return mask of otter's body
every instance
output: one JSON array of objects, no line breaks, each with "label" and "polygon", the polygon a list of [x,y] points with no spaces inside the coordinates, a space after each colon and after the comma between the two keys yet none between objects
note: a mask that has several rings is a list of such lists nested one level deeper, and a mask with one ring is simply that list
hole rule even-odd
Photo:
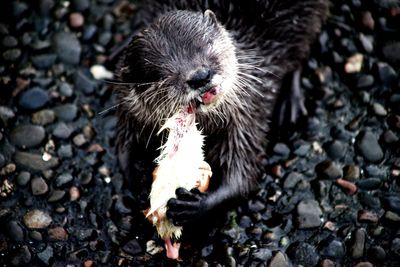
[{"label": "otter's body", "polygon": [[[151,182],[152,163],[162,140],[156,134],[165,120],[178,109],[190,105],[196,105],[196,116],[199,127],[205,136],[205,158],[210,164],[214,174],[207,194],[178,190],[176,199],[170,201],[168,215],[177,224],[183,224],[194,219],[235,198],[246,195],[255,187],[257,178],[262,174],[262,165],[269,123],[282,82],[282,77],[295,72],[308,55],[311,44],[315,38],[327,13],[327,2],[323,0],[282,0],[236,1],[214,0],[182,1],[165,0],[161,1],[146,1],[137,16],[135,23],[141,29],[125,50],[117,70],[117,76],[122,84],[116,87],[120,101],[117,145],[120,162],[126,177],[136,194],[148,194]],[[143,178],[137,176],[142,165],[148,168],[147,184],[140,184]]]}]

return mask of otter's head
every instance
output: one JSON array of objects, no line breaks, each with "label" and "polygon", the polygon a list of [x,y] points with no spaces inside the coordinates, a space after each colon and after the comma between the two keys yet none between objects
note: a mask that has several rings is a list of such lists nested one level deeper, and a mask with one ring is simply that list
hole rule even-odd
[{"label": "otter's head", "polygon": [[234,94],[234,89],[237,78],[237,60],[235,54],[235,48],[232,40],[225,28],[218,22],[213,12],[208,10],[203,13],[184,11],[175,11],[164,14],[146,28],[131,41],[121,65],[120,76],[122,82],[134,84],[125,98],[132,105],[146,105],[146,110],[150,110],[162,119],[168,118],[180,108],[191,105],[192,107],[197,106],[196,111],[202,113],[214,110],[229,99],[229,95]]}]

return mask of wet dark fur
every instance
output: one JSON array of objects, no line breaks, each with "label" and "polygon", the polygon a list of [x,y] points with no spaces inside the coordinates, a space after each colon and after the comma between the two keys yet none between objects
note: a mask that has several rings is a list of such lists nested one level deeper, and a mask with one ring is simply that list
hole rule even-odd
[{"label": "wet dark fur", "polygon": [[[197,115],[199,125],[206,137],[206,160],[211,164],[214,174],[211,181],[211,187],[207,195],[202,195],[195,199],[199,202],[187,213],[193,218],[239,196],[245,196],[255,187],[257,178],[263,173],[262,165],[269,126],[269,122],[281,84],[281,77],[299,68],[302,61],[308,56],[311,44],[320,30],[321,24],[327,14],[327,0],[275,0],[245,1],[241,0],[231,1],[220,0],[176,1],[171,0],[155,1],[146,0],[136,18],[135,25],[139,28],[145,28],[161,15],[177,9],[182,10],[198,11],[200,17],[206,9],[212,10],[218,20],[228,31],[233,39],[238,61],[244,66],[251,65],[252,67],[239,67],[240,71],[257,77],[256,79],[243,76],[245,93],[238,96],[239,104],[236,100],[219,108],[220,116],[204,113]],[[204,29],[200,25],[174,31],[175,20],[184,19],[189,20],[185,23],[190,24],[190,15],[177,13],[164,19],[159,24],[168,24],[167,32],[172,38],[163,38],[159,36],[148,37],[146,54],[137,53],[135,46],[136,38],[142,38],[140,33],[125,50],[117,70],[117,77],[122,83],[143,84],[114,86],[122,103],[119,107],[118,138],[117,142],[120,162],[136,196],[142,194],[146,198],[151,181],[152,162],[159,152],[155,150],[160,146],[161,140],[155,134],[160,127],[159,122],[149,123],[148,117],[157,109],[163,109],[155,102],[151,102],[146,110],[141,106],[133,106],[125,101],[131,90],[142,92],[155,89],[145,83],[155,82],[162,76],[168,75],[166,69],[160,69],[160,65],[166,63],[164,58],[152,52],[158,49],[167,54],[174,53],[180,49],[174,40],[184,36],[188,41],[184,43],[192,58],[196,59],[196,53],[202,53],[202,48],[197,41],[198,36],[190,36],[194,32],[203,30],[205,35],[211,39],[218,38],[218,30]],[[190,71],[190,65],[187,58],[180,58],[177,54],[179,66],[188,63],[185,71]],[[144,177],[137,177],[143,172],[143,168],[147,169],[146,184],[140,184]],[[169,64],[167,68],[173,74],[177,66]],[[149,54],[151,59],[151,65],[143,61]],[[165,119],[170,115],[161,110]],[[178,212],[182,215],[186,212],[184,208]],[[174,91],[169,94],[180,94]],[[207,60],[220,60],[216,58]]]}]

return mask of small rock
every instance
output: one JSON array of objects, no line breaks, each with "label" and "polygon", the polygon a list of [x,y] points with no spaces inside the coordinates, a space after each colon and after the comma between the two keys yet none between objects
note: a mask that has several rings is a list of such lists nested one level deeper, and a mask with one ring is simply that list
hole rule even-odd
[{"label": "small rock", "polygon": [[128,254],[134,256],[142,253],[142,249],[140,245],[137,240],[134,239],[125,244],[122,248],[123,251]]},{"label": "small rock", "polygon": [[390,130],[385,131],[383,135],[383,139],[386,144],[393,144],[399,141],[400,139],[393,131],[389,129]]},{"label": "small rock", "polygon": [[283,253],[279,251],[274,255],[269,264],[268,267],[286,267],[290,266],[290,265],[287,258],[286,257]]},{"label": "small rock", "polygon": [[4,122],[2,123],[7,126],[9,121],[15,118],[15,114],[13,110],[9,108],[4,106],[0,106],[0,122]]},{"label": "small rock", "polygon": [[35,124],[42,125],[42,126],[53,123],[55,119],[55,115],[54,111],[49,109],[45,109],[34,113],[33,115],[32,113],[32,122]]},{"label": "small rock", "polygon": [[57,151],[57,155],[61,158],[63,159],[72,158],[73,155],[72,146],[69,144],[65,145],[61,145]]},{"label": "small rock", "polygon": [[374,40],[372,36],[367,36],[361,33],[359,36],[359,41],[360,39],[361,44],[364,49],[365,52],[370,53],[374,51],[374,46],[373,42]]},{"label": "small rock", "polygon": [[59,163],[58,159],[55,157],[53,157],[47,161],[44,161],[41,155],[24,152],[17,151],[15,154],[15,160],[17,164],[25,168],[26,168],[39,171],[43,171],[48,170],[57,166]]},{"label": "small rock", "polygon": [[330,142],[325,145],[325,149],[328,155],[333,159],[339,159],[343,158],[346,154],[347,153],[347,149],[346,144],[341,141],[335,140],[331,142]]},{"label": "small rock", "polygon": [[68,83],[64,82],[59,85],[59,91],[61,95],[61,96],[70,97],[72,96],[74,91],[73,90],[72,88]]},{"label": "small rock", "polygon": [[357,184],[360,189],[369,190],[374,190],[379,189],[382,184],[382,180],[378,178],[366,178],[368,179],[363,179],[358,181]]},{"label": "small rock", "polygon": [[273,150],[274,154],[275,154],[283,158],[288,158],[289,154],[290,154],[290,150],[288,146],[286,144],[282,143],[278,143],[274,146]]},{"label": "small rock", "polygon": [[252,252],[251,258],[254,260],[259,261],[266,262],[272,257],[272,253],[270,249],[266,248],[259,248]]},{"label": "small rock", "polygon": [[35,209],[31,211],[30,211],[24,215],[23,220],[25,225],[30,229],[42,229],[47,227],[51,224],[52,220],[48,213],[45,212],[40,210]]},{"label": "small rock", "polygon": [[286,189],[290,189],[295,188],[296,184],[301,181],[305,180],[305,177],[301,174],[297,172],[290,172],[287,176],[284,182],[283,187]]},{"label": "small rock", "polygon": [[378,103],[374,103],[372,106],[373,111],[375,115],[380,116],[386,116],[388,114],[386,109],[380,104]]},{"label": "small rock", "polygon": [[384,218],[389,221],[391,222],[400,223],[400,215],[397,214],[393,212],[389,211],[385,212]]},{"label": "small rock", "polygon": [[97,86],[96,82],[94,81],[89,77],[90,73],[89,74],[85,74],[85,72],[81,70],[79,70],[75,72],[74,77],[74,84],[76,89],[83,92],[88,95],[93,93],[96,90]]},{"label": "small rock", "polygon": [[371,75],[363,75],[358,78],[356,86],[358,88],[363,89],[371,87],[374,83],[374,77]]},{"label": "small rock", "polygon": [[354,195],[357,191],[357,186],[353,183],[352,182],[339,178],[341,179],[337,179],[336,182],[345,192],[346,194],[350,195]]},{"label": "small rock", "polygon": [[78,134],[73,138],[73,142],[76,146],[80,147],[87,143],[88,142],[84,135],[82,134]]},{"label": "small rock", "polygon": [[31,253],[26,245],[22,245],[24,246],[19,247],[15,253],[15,257],[14,255],[11,260],[12,265],[17,266],[27,266],[27,265],[31,260],[32,256]]},{"label": "small rock", "polygon": [[4,233],[5,233],[15,242],[22,242],[24,239],[24,233],[22,227],[15,221],[10,221],[5,225],[5,229]]},{"label": "small rock", "polygon": [[369,161],[374,163],[379,162],[383,159],[384,155],[381,147],[380,146],[376,137],[372,132],[368,131],[363,131],[358,135],[356,145],[359,151],[365,159]]},{"label": "small rock", "polygon": [[381,261],[386,259],[386,253],[384,249],[382,247],[378,246],[372,246],[368,251],[368,256],[376,261]]},{"label": "small rock", "polygon": [[360,177],[360,168],[358,166],[352,165],[348,165],[343,168],[343,178],[347,180],[358,180]]},{"label": "small rock", "polygon": [[[4,154],[3,156],[0,152],[0,169],[4,167],[6,163],[6,158],[5,160]],[[0,140],[1,142],[1,137]]]},{"label": "small rock", "polygon": [[74,131],[74,129],[73,129],[63,122],[59,122],[55,127],[53,130],[53,135],[58,138],[61,139],[68,139]]},{"label": "small rock", "polygon": [[363,59],[363,55],[361,54],[356,54],[347,59],[347,63],[346,63],[344,68],[346,73],[350,73],[348,74],[360,72],[362,67]]},{"label": "small rock", "polygon": [[73,121],[77,116],[78,112],[78,108],[76,105],[72,104],[65,104],[55,107],[54,110],[56,115],[59,120],[67,122]]},{"label": "small rock", "polygon": [[388,64],[384,62],[378,62],[376,66],[377,66],[377,70],[380,80],[384,85],[389,86],[395,83],[397,80],[398,75],[397,74],[395,70]]},{"label": "small rock", "polygon": [[47,92],[41,88],[39,87],[35,87],[23,92],[20,97],[19,100],[19,106],[26,110],[31,111],[37,110],[45,106],[49,101],[49,97]]},{"label": "small rock", "polygon": [[375,27],[375,22],[373,17],[370,11],[363,11],[361,17],[361,22],[363,26],[367,29],[371,31],[373,31]]},{"label": "small rock", "polygon": [[30,238],[31,238],[37,241],[42,241],[43,239],[42,234],[40,232],[36,231],[31,231],[29,234]]},{"label": "small rock", "polygon": [[37,177],[31,180],[31,184],[32,194],[36,196],[38,195],[42,195],[48,192],[48,186],[44,179],[40,177]]},{"label": "small rock", "polygon": [[30,125],[20,125],[13,129],[10,135],[10,139],[13,144],[17,146],[25,148],[29,148],[34,147],[42,143],[45,138],[45,130],[42,126]]},{"label": "small rock", "polygon": [[385,209],[392,211],[398,214],[400,214],[400,196],[388,196],[383,198]]},{"label": "small rock", "polygon": [[8,48],[12,48],[17,46],[18,44],[18,40],[14,37],[10,35],[3,37],[2,43],[3,47]]},{"label": "small rock", "polygon": [[287,250],[287,254],[294,264],[298,265],[307,266],[316,266],[320,259],[318,254],[316,251],[315,247],[305,242],[296,242],[289,246]]},{"label": "small rock", "polygon": [[90,5],[90,1],[88,0],[72,0],[71,2],[73,9],[78,11],[82,12],[88,9],[89,9]]},{"label": "small rock", "polygon": [[327,179],[334,180],[342,177],[342,171],[338,167],[333,161],[326,160],[318,164],[315,168],[315,170],[317,174],[320,179]]},{"label": "small rock", "polygon": [[372,223],[376,223],[380,220],[379,219],[378,215],[373,212],[365,210],[360,210],[358,213],[358,221],[361,222]]},{"label": "small rock", "polygon": [[78,12],[74,12],[70,14],[69,18],[69,22],[72,28],[81,28],[84,24],[85,21],[83,15],[80,13]]},{"label": "small rock", "polygon": [[333,267],[337,266],[334,264],[336,263],[331,260],[327,259],[323,259],[320,264],[319,266],[322,267]]},{"label": "small rock", "polygon": [[320,255],[324,257],[330,258],[339,259],[343,258],[345,255],[345,245],[340,240],[334,239],[328,237],[327,239],[322,241],[320,245]]},{"label": "small rock", "polygon": [[66,64],[77,65],[78,63],[79,65],[82,48],[80,43],[77,37],[73,33],[63,32],[59,32],[55,34],[53,42],[54,46],[54,49],[58,56],[61,61]]},{"label": "small rock", "polygon": [[66,192],[62,190],[53,190],[50,194],[49,199],[48,197],[48,202],[53,203],[51,202],[56,202],[60,200],[65,196]]},{"label": "small rock", "polygon": [[108,79],[113,79],[113,73],[109,71],[102,65],[93,65],[90,69],[90,71],[95,79],[99,80]]},{"label": "small rock", "polygon": [[317,201],[313,200],[309,199],[311,200],[302,200],[297,206],[297,212],[298,218],[297,216],[298,228],[301,229],[306,229],[310,228],[319,227],[320,226],[322,222],[321,220],[322,212]]},{"label": "small rock", "polygon": [[20,49],[14,48],[12,49],[11,49],[4,51],[2,55],[3,55],[3,59],[10,62],[13,62],[18,60],[22,54],[22,51]]},{"label": "small rock", "polygon": [[354,267],[373,267],[373,264],[369,262],[361,262],[357,263]]},{"label": "small rock", "polygon": [[39,55],[31,56],[31,59],[34,66],[39,69],[44,69],[46,70],[51,68],[54,64],[56,62],[57,56],[56,54],[43,54]]},{"label": "small rock", "polygon": [[361,229],[357,229],[354,233],[353,240],[353,244],[350,250],[352,258],[357,259],[362,258],[364,254],[364,250],[366,237],[366,233],[364,229],[360,228]]},{"label": "small rock", "polygon": [[391,253],[392,251],[394,255],[395,254],[398,258],[400,255],[400,238],[397,237],[392,240],[391,247]]},{"label": "small rock", "polygon": [[41,252],[37,253],[37,256],[40,261],[47,266],[50,266],[50,261],[53,257],[54,253],[53,248],[49,245],[47,245],[46,249]]},{"label": "small rock", "polygon": [[26,186],[30,180],[31,178],[31,174],[29,172],[23,171],[17,176],[17,181],[18,185],[22,186]]},{"label": "small rock", "polygon": [[68,240],[68,234],[66,230],[62,227],[54,227],[56,228],[49,229],[48,232],[48,237],[50,241],[64,241]]},{"label": "small rock", "polygon": [[389,63],[393,63],[396,64],[400,62],[400,42],[393,42],[385,45],[384,45],[382,50],[383,54]]},{"label": "small rock", "polygon": [[71,174],[67,173],[64,173],[60,175],[55,179],[55,185],[58,187],[60,187],[72,181],[73,180],[73,176]]}]

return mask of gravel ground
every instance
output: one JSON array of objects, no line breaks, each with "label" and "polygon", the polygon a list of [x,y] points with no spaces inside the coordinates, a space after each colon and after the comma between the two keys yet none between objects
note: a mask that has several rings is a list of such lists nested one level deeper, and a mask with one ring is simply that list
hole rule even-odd
[{"label": "gravel ground", "polygon": [[[338,0],[332,5],[331,16],[314,47],[309,61],[305,63],[302,83],[309,115],[288,138],[271,141],[265,175],[260,182],[261,190],[238,208],[229,212],[227,222],[215,231],[215,237],[198,249],[184,248],[183,261],[177,263],[165,259],[162,244],[132,203],[134,197],[126,190],[114,156],[115,128],[115,101],[106,85],[100,80],[109,78],[110,72],[101,70],[103,65],[112,66],[106,59],[129,34],[136,6],[130,2],[109,0],[74,0],[68,1],[39,0],[33,1],[3,1],[0,5],[0,185],[0,266],[153,266],[170,265],[193,266],[359,266],[400,266],[400,22],[400,3],[396,0]],[[271,138],[277,134],[272,129]]]}]

